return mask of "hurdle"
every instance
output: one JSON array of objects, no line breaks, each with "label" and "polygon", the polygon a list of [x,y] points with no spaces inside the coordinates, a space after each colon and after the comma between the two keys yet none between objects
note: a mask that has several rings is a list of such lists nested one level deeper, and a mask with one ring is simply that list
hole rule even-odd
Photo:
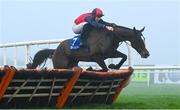
[{"label": "hurdle", "polygon": [[59,108],[77,106],[88,104],[112,104],[116,100],[118,96],[126,85],[130,77],[133,72],[132,66],[127,69],[119,70],[112,72],[106,72],[84,71],[80,67],[75,67],[72,69],[38,69],[40,70],[34,69],[20,69],[18,70],[13,67],[8,68],[0,70],[0,109],[7,108],[49,108],[47,107],[54,108]]}]

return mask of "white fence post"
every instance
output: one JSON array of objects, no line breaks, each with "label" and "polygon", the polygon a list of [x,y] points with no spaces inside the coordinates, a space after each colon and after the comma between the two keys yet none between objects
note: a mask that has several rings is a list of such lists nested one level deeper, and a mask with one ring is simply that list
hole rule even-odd
[{"label": "white fence post", "polygon": [[16,68],[17,64],[17,46],[15,46],[14,49],[15,49],[14,56],[14,65]]},{"label": "white fence post", "polygon": [[7,63],[7,56],[6,58],[7,54],[6,56],[7,52],[6,47],[3,47],[3,65],[6,65]]},{"label": "white fence post", "polygon": [[131,55],[131,49],[129,45],[130,45],[130,44],[126,42],[126,45],[128,49],[128,66],[131,67],[132,66],[131,61],[132,60]]},{"label": "white fence post", "polygon": [[25,48],[25,66],[28,62],[29,54],[29,45],[26,45]]}]

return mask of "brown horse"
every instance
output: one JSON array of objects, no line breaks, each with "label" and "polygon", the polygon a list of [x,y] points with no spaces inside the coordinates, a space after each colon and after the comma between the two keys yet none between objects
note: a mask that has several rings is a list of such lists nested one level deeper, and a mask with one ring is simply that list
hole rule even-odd
[{"label": "brown horse", "polygon": [[[88,35],[88,40],[87,44],[89,48],[83,48],[83,47],[77,50],[70,50],[69,41],[70,39],[62,41],[56,50],[48,49],[42,50],[37,53],[34,58],[33,63],[28,64],[27,68],[35,68],[43,62],[44,60],[53,55],[52,59],[54,68],[71,68],[75,66],[78,66],[78,62],[81,61],[92,62],[96,62],[103,69],[99,71],[108,71],[108,67],[112,69],[119,69],[126,60],[127,56],[117,50],[118,47],[120,42],[124,41],[128,41],[130,42],[132,47],[140,54],[142,58],[146,58],[150,55],[148,51],[145,46],[144,38],[142,34],[145,28],[144,28],[140,30],[136,30],[135,27],[132,29],[120,26],[116,26],[115,28],[114,26],[114,31],[109,31],[105,29],[95,29],[91,27],[91,30]],[[120,62],[117,64],[111,64],[107,67],[104,61],[104,60],[108,58],[122,58]]]}]

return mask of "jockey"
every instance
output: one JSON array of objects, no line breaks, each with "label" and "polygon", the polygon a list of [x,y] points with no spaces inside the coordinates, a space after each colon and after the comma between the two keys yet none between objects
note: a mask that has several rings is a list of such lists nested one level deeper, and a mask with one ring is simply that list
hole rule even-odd
[{"label": "jockey", "polygon": [[86,46],[87,44],[87,36],[89,32],[91,27],[93,27],[97,29],[100,28],[105,28],[110,31],[113,31],[114,29],[113,27],[116,25],[113,23],[109,23],[102,20],[101,17],[104,16],[104,15],[101,9],[97,8],[96,8],[90,13],[86,13],[81,15],[75,19],[72,29],[75,34],[81,34],[81,44],[79,45],[83,45]]}]

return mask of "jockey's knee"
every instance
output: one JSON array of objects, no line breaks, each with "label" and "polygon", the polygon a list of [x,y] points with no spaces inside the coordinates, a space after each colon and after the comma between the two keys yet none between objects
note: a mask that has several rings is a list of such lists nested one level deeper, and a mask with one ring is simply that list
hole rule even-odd
[{"label": "jockey's knee", "polygon": [[92,26],[88,23],[83,26],[83,30],[88,30],[89,31],[90,30]]},{"label": "jockey's knee", "polygon": [[86,28],[90,26],[90,25],[91,24],[87,23],[82,27]]},{"label": "jockey's knee", "polygon": [[89,25],[88,23],[84,25],[82,30],[81,35],[83,37],[87,37],[87,36],[89,33],[91,28],[90,23]]}]

